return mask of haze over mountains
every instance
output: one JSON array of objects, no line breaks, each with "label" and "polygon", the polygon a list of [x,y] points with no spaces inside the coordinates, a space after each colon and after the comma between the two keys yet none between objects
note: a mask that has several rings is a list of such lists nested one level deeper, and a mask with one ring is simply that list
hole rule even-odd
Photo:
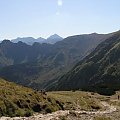
[{"label": "haze over mountains", "polygon": [[19,37],[10,41],[14,42],[12,43],[16,43],[20,41],[25,43],[29,45],[31,45],[36,42],[41,43],[46,43],[53,44],[59,41],[63,40],[63,38],[56,34],[52,35],[46,39],[41,37],[40,37],[36,39],[32,37],[25,37],[21,38]]},{"label": "haze over mountains", "polygon": [[73,36],[68,37],[54,44],[50,44],[44,43],[45,44],[35,43],[31,46],[24,43],[23,42],[13,43],[12,42],[7,40],[3,41],[0,45],[0,56],[1,54],[0,61],[0,65],[1,67],[0,72],[0,76],[10,81],[12,81],[23,85],[28,86],[39,89],[45,89],[51,81],[55,81],[56,80],[63,74],[70,70],[75,64],[81,60],[95,49],[96,46],[111,36],[113,34],[103,34],[91,33],[93,34],[88,34]]}]

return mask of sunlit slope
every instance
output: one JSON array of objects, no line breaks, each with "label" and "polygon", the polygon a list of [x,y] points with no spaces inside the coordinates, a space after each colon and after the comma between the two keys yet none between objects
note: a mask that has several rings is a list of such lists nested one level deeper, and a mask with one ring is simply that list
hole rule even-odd
[{"label": "sunlit slope", "polygon": [[59,107],[60,103],[58,105],[58,101],[54,100],[56,99],[51,98],[44,94],[34,90],[24,87],[20,86],[10,82],[8,82],[2,79],[0,79],[0,116],[29,116],[33,114],[34,112],[38,112],[45,113],[52,112],[63,108]]}]

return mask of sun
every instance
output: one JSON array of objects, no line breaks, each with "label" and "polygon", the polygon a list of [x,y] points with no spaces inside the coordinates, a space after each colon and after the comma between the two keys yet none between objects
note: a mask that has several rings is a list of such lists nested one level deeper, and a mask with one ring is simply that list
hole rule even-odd
[{"label": "sun", "polygon": [[63,1],[62,0],[58,0],[58,6],[62,6],[63,5]]}]

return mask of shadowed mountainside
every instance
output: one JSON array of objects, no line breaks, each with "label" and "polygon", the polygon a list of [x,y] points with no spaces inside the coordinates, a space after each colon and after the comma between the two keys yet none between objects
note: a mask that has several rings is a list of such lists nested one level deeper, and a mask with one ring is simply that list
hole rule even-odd
[{"label": "shadowed mountainside", "polygon": [[61,77],[58,81],[49,85],[48,89],[57,90],[64,90],[79,89],[83,90],[96,91],[102,94],[113,94],[115,91],[120,89],[120,48],[120,31],[118,31],[112,36],[97,46],[97,48],[89,55],[81,61],[70,71],[66,74]]},{"label": "shadowed mountainside", "polygon": [[23,85],[28,86],[35,88],[42,89],[40,88],[45,88],[47,83],[57,79],[60,76],[64,73],[71,69],[77,62],[81,60],[92,51],[94,50],[97,45],[112,35],[110,34],[102,34],[92,33],[94,34],[71,36],[67,38],[66,38],[62,41],[56,43],[52,45],[50,44],[43,44],[35,43],[31,46],[21,42],[15,43],[13,43],[7,40],[3,41],[0,45],[0,56],[1,54],[0,61],[1,68],[0,72],[0,76],[10,81],[12,81]]}]

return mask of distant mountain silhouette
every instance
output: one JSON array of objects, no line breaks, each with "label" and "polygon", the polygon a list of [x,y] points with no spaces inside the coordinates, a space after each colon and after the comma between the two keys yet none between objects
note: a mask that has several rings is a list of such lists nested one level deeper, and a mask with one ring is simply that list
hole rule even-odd
[{"label": "distant mountain silhouette", "polygon": [[48,43],[53,44],[59,41],[63,40],[63,38],[56,34],[53,35],[49,37],[50,38],[45,39],[41,37],[40,37],[36,39],[32,37],[25,37],[21,38],[19,37],[10,41],[14,42],[12,43],[16,43],[20,41],[25,43],[29,45],[31,45],[36,42],[41,43]]}]

